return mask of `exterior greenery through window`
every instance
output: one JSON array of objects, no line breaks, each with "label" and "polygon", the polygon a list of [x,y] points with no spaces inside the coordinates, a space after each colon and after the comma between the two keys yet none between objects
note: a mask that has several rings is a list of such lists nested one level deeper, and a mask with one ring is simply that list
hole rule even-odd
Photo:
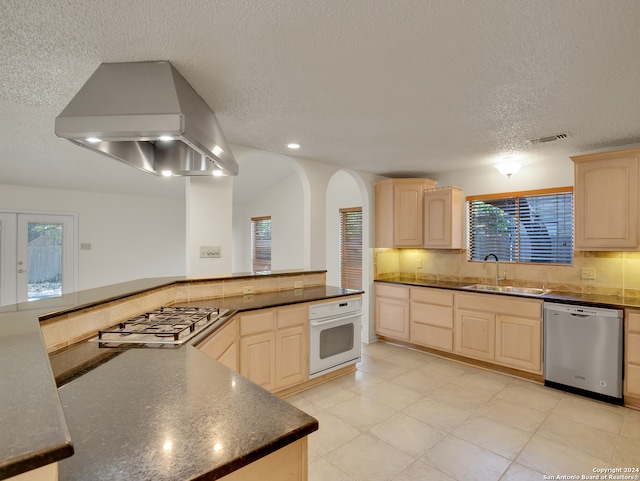
[{"label": "exterior greenery through window", "polygon": [[251,263],[253,272],[271,271],[271,217],[269,216],[251,218]]},{"label": "exterior greenery through window", "polygon": [[469,261],[483,261],[486,255],[491,253],[497,255],[501,262],[507,262],[537,264],[571,264],[573,251],[573,187],[566,187],[556,189],[493,195],[467,197],[469,226]]},{"label": "exterior greenery through window", "polygon": [[340,209],[340,286],[344,288],[355,289],[361,289],[362,285],[362,211],[361,207]]}]

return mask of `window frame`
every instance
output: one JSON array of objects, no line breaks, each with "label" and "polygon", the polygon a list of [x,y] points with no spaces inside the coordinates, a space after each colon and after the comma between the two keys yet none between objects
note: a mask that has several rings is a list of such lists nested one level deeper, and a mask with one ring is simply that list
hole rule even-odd
[{"label": "window frame", "polygon": [[[362,261],[363,257],[362,238],[362,230],[363,224],[362,211],[362,207],[352,207],[348,208],[339,208],[339,255],[340,277],[340,287],[350,289],[362,289]],[[352,243],[353,237],[348,235],[346,227],[349,216],[354,213],[359,214],[359,241]],[[360,262],[353,262],[357,257]]]},{"label": "window frame", "polygon": [[[271,216],[259,216],[257,217],[251,217],[251,231],[250,235],[251,243],[251,272],[271,272],[272,252],[272,220]],[[257,226],[265,221],[268,221],[269,229],[269,239],[257,239]],[[268,252],[268,260],[263,257]],[[263,242],[262,246],[259,245],[259,241]],[[259,248],[261,252],[257,252]]]},{"label": "window frame", "polygon": [[[565,266],[573,264],[573,252],[575,239],[574,212],[574,190],[571,185],[566,187],[470,196],[466,198],[468,262],[482,262],[485,254],[497,254],[502,262],[526,265],[560,265]],[[494,240],[495,248],[489,244],[489,250],[497,250],[480,253],[475,250],[480,242],[475,240],[477,233],[474,227],[474,221],[477,217],[478,211],[474,203],[478,201],[488,204],[511,201],[513,205],[508,209],[495,208],[503,210],[510,217],[506,219],[509,226],[505,228],[505,233],[510,239],[502,242],[498,234]],[[545,239],[544,235],[539,235],[521,232],[521,228],[527,225],[536,225],[530,218],[535,213],[538,219],[537,223],[543,225],[545,229],[554,224],[559,226],[556,230],[557,235],[550,237],[553,241],[544,248],[553,250],[546,258],[539,253],[545,250],[541,247],[536,248],[535,243]],[[555,219],[551,216],[540,219],[539,215],[548,215],[547,209],[554,207],[566,207],[566,200],[559,196],[570,195],[569,212],[564,208]],[[548,201],[541,210],[530,206],[536,202],[531,200],[536,199],[539,204],[542,197],[550,197]],[[566,240],[560,248],[557,241],[570,236],[570,245],[566,246]],[[510,244],[507,249],[511,253],[501,256],[505,250],[505,244]],[[527,206],[524,211],[520,206]],[[564,232],[564,236],[560,236],[560,232]]]}]

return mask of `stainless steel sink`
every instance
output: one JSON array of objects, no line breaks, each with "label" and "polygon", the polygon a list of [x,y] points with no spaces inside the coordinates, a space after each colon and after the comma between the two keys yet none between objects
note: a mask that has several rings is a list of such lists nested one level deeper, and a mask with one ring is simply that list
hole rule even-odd
[{"label": "stainless steel sink", "polygon": [[498,292],[510,294],[528,295],[535,296],[540,296],[551,292],[551,290],[543,288],[520,287],[516,286],[493,285],[477,284],[472,284],[474,285],[464,286],[465,289],[481,291]]}]

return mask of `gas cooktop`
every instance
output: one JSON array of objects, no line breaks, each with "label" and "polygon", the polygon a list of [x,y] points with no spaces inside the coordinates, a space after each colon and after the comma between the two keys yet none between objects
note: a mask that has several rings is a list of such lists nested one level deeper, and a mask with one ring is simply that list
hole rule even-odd
[{"label": "gas cooktop", "polygon": [[213,307],[174,306],[165,306],[124,321],[99,331],[98,336],[90,341],[99,343],[105,347],[113,347],[123,344],[133,344],[146,345],[158,347],[163,345],[176,346],[183,344],[206,328],[212,325],[229,311]]}]

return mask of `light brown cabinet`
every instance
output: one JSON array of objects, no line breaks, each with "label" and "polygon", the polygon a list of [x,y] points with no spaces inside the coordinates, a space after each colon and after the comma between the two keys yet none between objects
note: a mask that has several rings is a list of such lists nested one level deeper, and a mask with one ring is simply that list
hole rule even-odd
[{"label": "light brown cabinet", "polygon": [[541,354],[542,340],[541,320],[505,315],[496,315],[496,322],[495,361],[503,365],[512,367],[536,373],[542,373],[542,358]]},{"label": "light brown cabinet", "polygon": [[462,190],[457,187],[450,186],[441,188],[427,189],[424,193],[424,226],[423,239],[424,247],[435,248],[457,249],[462,248],[462,215],[463,197]]},{"label": "light brown cabinet", "polygon": [[468,293],[455,293],[456,315],[456,353],[470,357],[493,362],[504,366],[538,374],[542,374],[542,301],[538,300],[495,295]]},{"label": "light brown cabinet", "polygon": [[453,351],[454,334],[453,291],[441,289],[410,287],[410,341],[416,344],[449,352]]},{"label": "light brown cabinet", "polygon": [[375,328],[377,334],[395,339],[409,340],[409,287],[381,284],[377,283],[375,289],[376,297],[375,320]]},{"label": "light brown cabinet", "polygon": [[276,389],[275,374],[275,365],[276,347],[275,340],[276,336],[274,331],[270,331],[242,337],[240,340],[240,373],[257,384],[266,389],[272,391]]},{"label": "light brown cabinet", "polygon": [[221,478],[220,481],[279,481],[283,480],[296,481],[308,481],[308,443],[307,436],[276,451]]},{"label": "light brown cabinet", "polygon": [[435,187],[436,182],[430,179],[422,178],[402,178],[398,179],[387,179],[375,182],[376,230],[376,247],[411,247],[418,248],[423,246],[424,212],[423,198],[424,190]]},{"label": "light brown cabinet", "polygon": [[276,350],[275,363],[276,367],[275,379],[276,391],[307,381],[309,374],[309,360],[308,347],[309,343],[308,320],[308,304],[277,309]]},{"label": "light brown cabinet", "polygon": [[239,357],[238,334],[238,323],[236,319],[232,319],[229,323],[220,329],[198,346],[198,349],[235,371],[239,371]]},{"label": "light brown cabinet", "polygon": [[[627,309],[625,312],[625,324],[626,328],[625,337],[625,369],[624,392],[625,397],[628,403],[640,408],[640,310]],[[634,398],[633,400],[628,398]]]},{"label": "light brown cabinet", "polygon": [[574,201],[575,248],[579,250],[636,250],[639,246],[639,226],[640,222],[639,193],[640,178],[638,168],[640,149],[630,149],[618,151],[570,157],[574,163],[575,178]]},{"label": "light brown cabinet", "polygon": [[290,306],[252,311],[239,315],[199,345],[199,349],[268,390],[276,391],[305,382],[308,378],[308,303]]},{"label": "light brown cabinet", "polygon": [[456,318],[456,346],[455,353],[462,355],[483,360],[493,361],[495,357],[495,314],[489,312],[461,309],[457,309],[455,314]]}]

